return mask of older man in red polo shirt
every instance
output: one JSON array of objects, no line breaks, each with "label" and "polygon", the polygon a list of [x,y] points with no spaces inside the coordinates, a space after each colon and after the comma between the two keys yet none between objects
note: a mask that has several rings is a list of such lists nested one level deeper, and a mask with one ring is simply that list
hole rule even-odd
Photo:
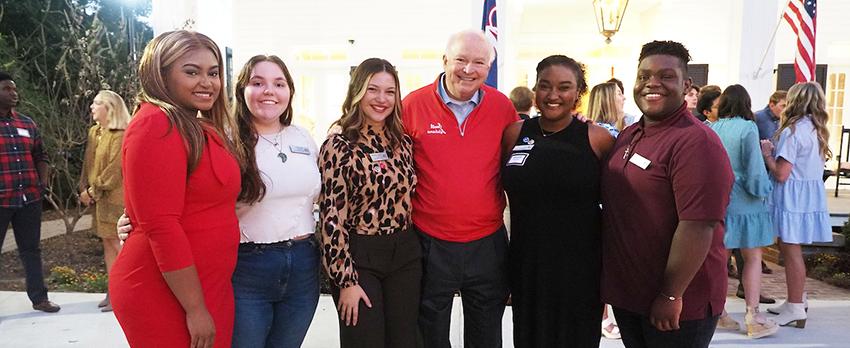
[{"label": "older man in red polo shirt", "polygon": [[684,97],[691,84],[687,75],[688,51],[680,42],[654,41],[643,46],[633,93],[636,102],[643,113],[642,120],[621,132],[603,172],[602,185],[603,217],[603,256],[602,299],[613,306],[626,347],[707,347],[725,303],[726,281],[723,224],[733,179],[728,157],[717,135],[688,113]]},{"label": "older man in red polo shirt", "polygon": [[403,101],[403,119],[406,133],[412,138],[414,150],[413,155],[418,182],[412,201],[412,220],[421,237],[423,252],[423,274],[419,324],[426,348],[447,348],[451,346],[449,335],[453,299],[456,291],[462,294],[464,321],[464,347],[502,347],[502,319],[509,290],[506,270],[507,238],[502,215],[506,204],[499,177],[501,136],[504,128],[518,119],[510,100],[497,90],[484,84],[494,57],[493,47],[479,30],[458,32],[449,39],[443,59],[444,72],[433,83],[410,93]]}]

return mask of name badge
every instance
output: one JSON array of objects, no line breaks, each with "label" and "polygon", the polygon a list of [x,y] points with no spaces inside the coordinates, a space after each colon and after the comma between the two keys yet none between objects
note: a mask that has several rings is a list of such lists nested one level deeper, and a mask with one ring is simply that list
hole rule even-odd
[{"label": "name badge", "polygon": [[370,153],[369,155],[372,161],[376,162],[379,161],[385,161],[389,159],[389,158],[386,152],[379,152],[375,153]]},{"label": "name badge", "polygon": [[513,149],[513,151],[529,151],[535,146],[532,144],[528,144],[526,145],[516,145]]},{"label": "name badge", "polygon": [[509,166],[522,166],[525,164],[526,160],[529,155],[528,153],[517,153],[512,155],[506,165]]},{"label": "name badge", "polygon": [[289,148],[291,152],[297,154],[310,155],[310,152],[309,148],[301,146],[291,145],[290,144]]},{"label": "name badge", "polygon": [[21,128],[17,128],[17,131],[18,135],[29,138],[31,136],[29,131],[26,129]]},{"label": "name badge", "polygon": [[651,161],[641,155],[637,153],[635,153],[630,157],[629,162],[634,164],[642,169],[647,169],[651,162]]}]

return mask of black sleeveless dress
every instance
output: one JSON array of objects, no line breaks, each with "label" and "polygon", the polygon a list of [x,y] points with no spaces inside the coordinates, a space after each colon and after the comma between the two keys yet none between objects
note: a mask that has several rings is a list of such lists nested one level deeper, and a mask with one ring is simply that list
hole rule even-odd
[{"label": "black sleeveless dress", "polygon": [[502,181],[509,198],[511,234],[508,271],[511,284],[515,347],[598,347],[601,334],[602,305],[600,301],[601,242],[600,175],[600,164],[589,143],[587,124],[574,119],[566,129],[544,137],[537,117],[524,122],[513,150],[502,170]]}]

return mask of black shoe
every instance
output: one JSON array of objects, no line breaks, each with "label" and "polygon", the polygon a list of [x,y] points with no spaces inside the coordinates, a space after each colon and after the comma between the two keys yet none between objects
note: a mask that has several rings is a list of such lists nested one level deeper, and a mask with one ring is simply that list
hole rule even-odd
[{"label": "black shoe", "polygon": [[773,270],[768,267],[763,261],[762,263],[762,274],[773,274]]},{"label": "black shoe", "polygon": [[58,312],[61,308],[60,306],[48,300],[44,300],[32,306],[34,310],[37,310],[49,313],[53,313]]},{"label": "black shoe", "polygon": [[106,297],[101,301],[99,302],[97,306],[98,308],[102,308],[107,306],[110,305],[110,299],[108,293],[107,293]]},{"label": "black shoe", "polygon": [[759,303],[764,304],[772,304],[776,303],[776,300],[774,298],[768,297],[764,295],[760,295],[759,302]]},{"label": "black shoe", "polygon": [[[760,295],[759,302],[759,303],[764,304],[773,304],[777,301],[775,299],[768,297],[764,295]],[[743,299],[745,298],[745,293],[742,287],[740,286],[739,286],[736,292],[736,297]]]}]

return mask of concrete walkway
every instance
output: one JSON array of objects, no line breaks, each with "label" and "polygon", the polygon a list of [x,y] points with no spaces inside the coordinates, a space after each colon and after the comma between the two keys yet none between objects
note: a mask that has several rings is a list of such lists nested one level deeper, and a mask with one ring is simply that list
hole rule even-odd
[{"label": "concrete walkway", "polygon": [[[21,292],[0,292],[0,347],[30,348],[55,347],[128,347],[113,313],[100,313],[95,304],[103,298],[103,294],[67,293],[52,293],[51,298],[63,307],[59,313],[49,314],[31,310],[25,294]],[[850,300],[814,300],[810,301],[809,319],[805,329],[781,328],[776,336],[752,341],[744,333],[717,331],[710,346],[751,348],[762,347],[850,347],[848,332],[850,316]],[[308,348],[326,348],[339,346],[336,313],[330,296],[323,295],[303,347]],[[462,331],[458,323],[462,322],[459,299],[455,301],[452,317],[451,339],[454,347],[462,347]],[[727,309],[735,320],[743,320],[744,302],[736,298],[728,298]],[[512,347],[511,311],[509,306],[503,318],[503,337],[506,347]],[[600,347],[606,348],[623,347],[621,341],[602,339]]]},{"label": "concrete walkway", "polygon": [[[43,240],[66,233],[66,228],[64,222],[60,219],[47,221],[42,222],[41,240]],[[10,226],[7,232],[2,247],[2,253],[5,253],[9,251],[16,250],[17,246],[14,239],[14,234]],[[81,217],[77,224],[75,226],[74,231],[81,231],[91,228],[91,214],[88,214]]]},{"label": "concrete walkway", "polygon": [[[128,347],[126,341],[113,313],[101,313],[96,306],[104,294],[54,292],[50,294],[52,300],[62,306],[60,313],[50,314],[33,311],[25,293],[0,291],[0,348],[11,347],[19,348],[38,347]],[[813,279],[807,279],[806,287],[810,302],[809,319],[805,329],[781,328],[778,334],[772,337],[759,340],[749,340],[744,333],[718,331],[713,338],[711,347],[850,347],[850,291],[838,288]],[[331,297],[323,296],[304,344],[305,348],[339,347],[336,314]],[[783,267],[768,263],[774,273],[763,277],[763,293],[780,301],[785,297],[785,277]],[[828,202],[836,225],[842,224],[850,210],[850,190],[841,190],[838,198],[833,198],[831,188],[834,183],[826,182]],[[742,323],[745,306],[743,301],[734,296],[738,281],[730,278],[728,289],[727,310],[733,318]],[[453,347],[462,347],[462,313],[458,298],[453,308],[451,335]],[[57,220],[45,222],[42,228],[42,240],[66,232],[63,223]],[[503,318],[503,337],[506,347],[512,347],[511,311],[509,306]],[[624,347],[619,340],[601,339],[600,348]],[[3,252],[16,249],[12,234],[10,230],[3,245]],[[88,229],[91,223],[89,214],[77,224],[77,230]]]}]

